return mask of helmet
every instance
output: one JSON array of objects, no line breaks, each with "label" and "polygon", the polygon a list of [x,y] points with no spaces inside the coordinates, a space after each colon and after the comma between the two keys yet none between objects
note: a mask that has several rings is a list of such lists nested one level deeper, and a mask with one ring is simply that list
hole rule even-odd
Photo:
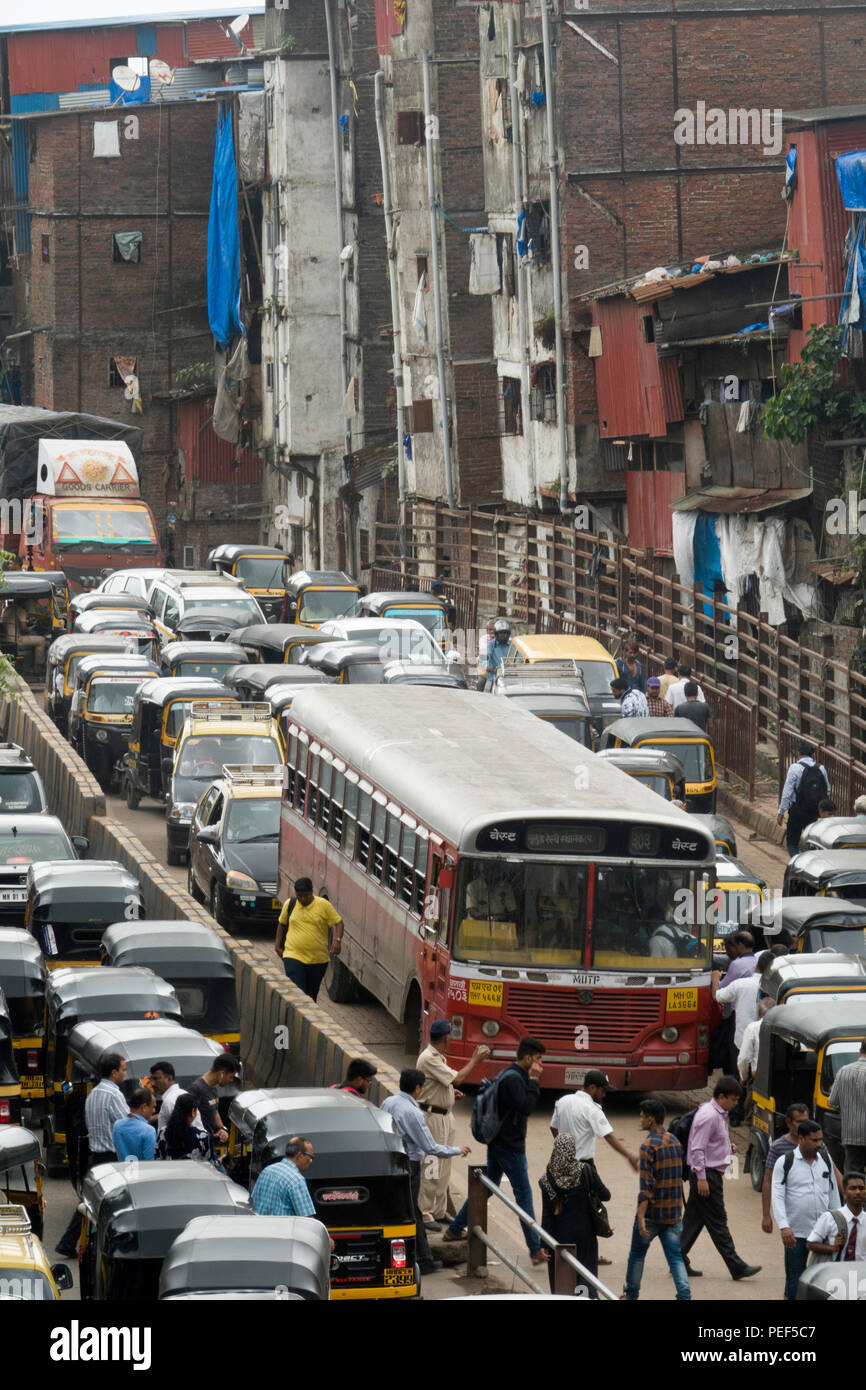
[{"label": "helmet", "polygon": [[494,633],[509,634],[510,632],[510,625],[505,619],[498,619],[494,622],[493,627]]}]

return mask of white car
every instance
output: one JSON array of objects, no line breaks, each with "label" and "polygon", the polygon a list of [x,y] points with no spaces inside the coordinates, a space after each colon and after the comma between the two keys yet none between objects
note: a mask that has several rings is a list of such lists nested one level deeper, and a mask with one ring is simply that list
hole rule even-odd
[{"label": "white car", "polygon": [[381,647],[383,661],[396,660],[443,664],[449,659],[427,630],[419,621],[412,619],[346,618],[326,620],[318,629],[319,633],[332,635],[335,639],[368,643]]}]

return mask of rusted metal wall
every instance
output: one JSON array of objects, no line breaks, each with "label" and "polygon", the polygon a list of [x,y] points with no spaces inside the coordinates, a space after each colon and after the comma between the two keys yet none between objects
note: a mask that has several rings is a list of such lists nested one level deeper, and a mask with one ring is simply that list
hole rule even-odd
[{"label": "rusted metal wall", "polygon": [[[182,401],[178,408],[177,435],[179,448],[183,450],[185,461],[185,474],[187,481],[247,484],[260,483],[262,478],[262,461],[251,449],[240,449],[216,435],[210,422],[213,410],[213,398]],[[241,467],[231,468],[235,458],[241,459]]]}]

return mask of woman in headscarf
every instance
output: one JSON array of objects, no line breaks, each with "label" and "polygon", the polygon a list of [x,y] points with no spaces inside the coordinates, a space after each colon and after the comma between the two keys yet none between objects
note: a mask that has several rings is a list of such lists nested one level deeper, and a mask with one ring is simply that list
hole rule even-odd
[{"label": "woman in headscarf", "polygon": [[[575,1139],[562,1132],[556,1137],[548,1167],[540,1183],[542,1203],[541,1226],[558,1242],[575,1245],[577,1261],[594,1275],[598,1274],[598,1243],[589,1200],[590,1188],[595,1179],[592,1165],[576,1159]],[[551,1292],[554,1292],[554,1263],[551,1259],[549,1270]],[[609,1200],[610,1194],[599,1190],[598,1195],[604,1200]],[[595,1290],[589,1287],[589,1298],[596,1298]]]}]

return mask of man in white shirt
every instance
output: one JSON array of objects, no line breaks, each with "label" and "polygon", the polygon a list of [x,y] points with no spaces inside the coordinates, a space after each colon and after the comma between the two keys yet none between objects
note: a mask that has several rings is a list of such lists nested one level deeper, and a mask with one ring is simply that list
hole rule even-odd
[{"label": "man in white shirt", "polygon": [[866,1197],[866,1176],[861,1173],[848,1173],[843,1177],[842,1188],[845,1205],[839,1210],[828,1210],[819,1217],[807,1239],[807,1248],[812,1254],[811,1263],[835,1261],[866,1261],[866,1220],[863,1216],[864,1197]]},{"label": "man in white shirt", "polygon": [[150,1067],[150,1082],[155,1095],[162,1099],[156,1118],[158,1136],[162,1135],[173,1111],[177,1098],[184,1090],[176,1081],[175,1067],[169,1062],[161,1061]]},{"label": "man in white shirt", "polygon": [[816,1122],[807,1119],[798,1126],[798,1147],[774,1164],[772,1179],[772,1210],[779,1229],[784,1249],[785,1285],[784,1298],[790,1302],[796,1299],[798,1282],[808,1259],[807,1241],[821,1216],[843,1205],[832,1165],[820,1152],[823,1142],[823,1132]]},{"label": "man in white shirt", "polygon": [[761,1022],[764,1014],[775,1005],[770,998],[766,997],[758,1001],[758,1018],[746,1026],[738,1056],[738,1070],[740,1079],[744,1086],[747,1086],[750,1070],[753,1076],[757,1063]]},{"label": "man in white shirt", "polygon": [[[670,685],[664,697],[673,712],[679,705],[685,701],[685,685],[693,679],[691,666],[681,664],[678,669],[679,680]],[[697,685],[698,695],[698,700],[706,702],[704,693],[699,685]]]},{"label": "man in white shirt", "polygon": [[600,1105],[608,1090],[615,1089],[603,1071],[592,1069],[585,1073],[584,1088],[561,1097],[556,1103],[551,1122],[551,1131],[555,1139],[561,1131],[571,1136],[575,1143],[575,1157],[579,1160],[594,1160],[597,1138],[604,1138],[614,1150],[626,1158],[636,1172],[639,1166],[638,1156],[631,1153],[617,1139]]},{"label": "man in white shirt", "polygon": [[[713,971],[711,975],[711,985],[713,997],[719,1004],[732,1004],[734,1011],[734,1030],[733,1045],[738,1055],[739,1069],[739,1052],[742,1047],[747,1026],[757,1020],[761,972],[773,961],[772,951],[765,951],[755,959],[755,966],[752,974],[734,980],[724,986],[720,985],[721,971]],[[744,1120],[744,1095],[729,1116],[729,1123],[735,1127]]]}]

